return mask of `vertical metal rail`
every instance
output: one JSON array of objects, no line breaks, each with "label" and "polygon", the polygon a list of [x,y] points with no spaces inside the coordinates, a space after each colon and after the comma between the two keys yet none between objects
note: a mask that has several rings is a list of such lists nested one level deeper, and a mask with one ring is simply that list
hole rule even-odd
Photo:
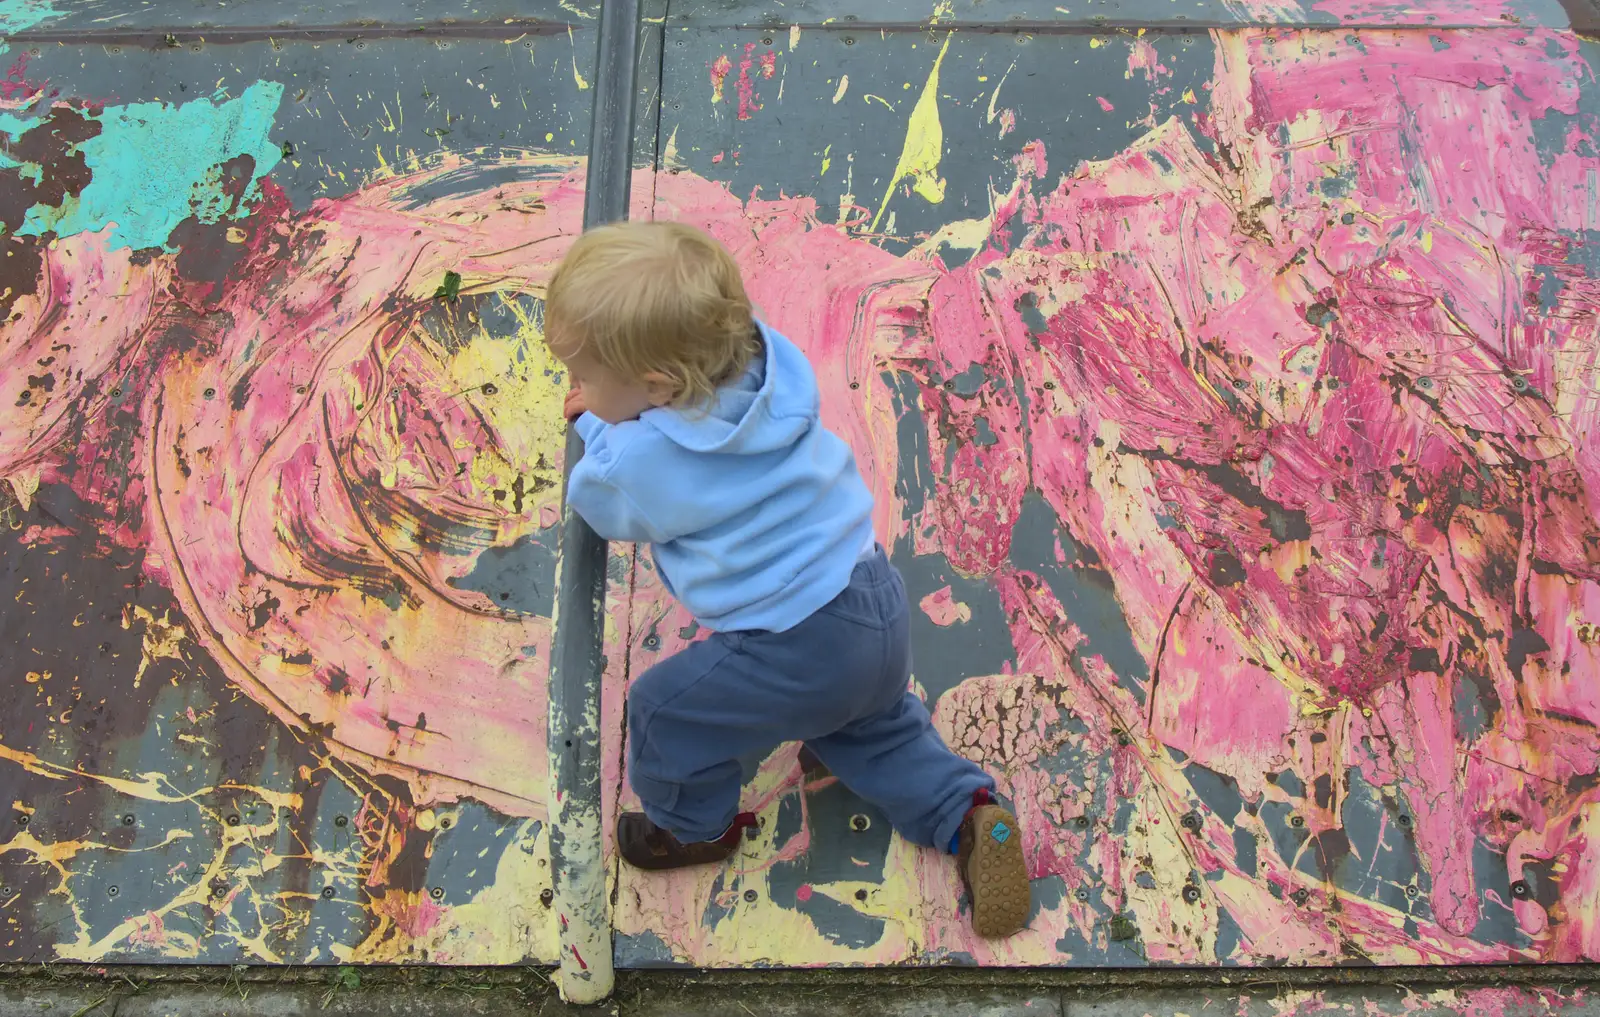
[{"label": "vertical metal rail", "polygon": [[[560,969],[557,981],[562,999],[577,1004],[600,1002],[611,994],[614,983],[612,940],[603,847],[600,712],[606,577],[606,544],[564,503],[560,527],[558,581],[549,685],[550,858],[555,908],[559,924]],[[628,212],[639,27],[639,0],[604,0],[599,21],[595,91],[586,183],[584,225],[586,229],[625,218]],[[584,453],[582,440],[569,427],[565,456],[567,474]]]}]

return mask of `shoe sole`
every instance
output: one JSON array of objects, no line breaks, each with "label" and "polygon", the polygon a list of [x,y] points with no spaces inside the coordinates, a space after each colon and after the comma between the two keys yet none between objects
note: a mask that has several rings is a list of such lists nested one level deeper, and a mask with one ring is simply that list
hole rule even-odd
[{"label": "shoe sole", "polygon": [[[966,873],[972,904],[972,928],[982,938],[1002,938],[1012,935],[1025,927],[1031,910],[1031,891],[1021,847],[1021,839],[1014,816],[1001,806],[980,806],[971,817],[975,838]],[[996,826],[1002,824],[1009,832],[1000,838],[995,837]]]}]

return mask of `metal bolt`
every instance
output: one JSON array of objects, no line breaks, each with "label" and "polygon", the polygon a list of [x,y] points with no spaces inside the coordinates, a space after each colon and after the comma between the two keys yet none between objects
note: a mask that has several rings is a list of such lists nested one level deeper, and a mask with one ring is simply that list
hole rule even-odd
[{"label": "metal bolt", "polygon": [[108,897],[112,897],[113,898],[119,895],[120,891],[119,886],[113,885],[108,887],[107,892]]},{"label": "metal bolt", "polygon": [[1397,818],[1397,822],[1400,827],[1407,829],[1411,827],[1413,822],[1412,817],[1408,814],[1400,814]]},{"label": "metal bolt", "polygon": [[1089,902],[1091,894],[1089,890],[1085,888],[1080,888],[1075,891],[1075,897],[1078,902]]},{"label": "metal bolt", "polygon": [[129,826],[135,825],[136,819],[134,815],[130,814],[126,814],[122,816],[122,825]]},{"label": "metal bolt", "polygon": [[1090,826],[1090,818],[1086,815],[1081,815],[1075,819],[1075,825],[1082,830]]},{"label": "metal bolt", "polygon": [[496,395],[498,392],[498,386],[491,382],[486,382],[479,388],[483,395]]},{"label": "metal bolt", "polygon": [[0,885],[0,897],[4,897],[8,898],[12,896],[15,889],[9,885]]},{"label": "metal bolt", "polygon": [[1408,885],[1405,889],[1405,893],[1408,898],[1416,898],[1419,894],[1418,888],[1414,885]]},{"label": "metal bolt", "polygon": [[237,814],[231,814],[225,819],[228,826],[238,826],[241,822],[241,817]]},{"label": "metal bolt", "polygon": [[852,381],[849,386],[851,390],[857,390],[860,386],[859,382]]},{"label": "metal bolt", "polygon": [[227,893],[228,888],[225,883],[214,883],[211,887],[211,896],[214,898],[219,898],[223,896]]},{"label": "metal bolt", "polygon": [[852,830],[859,832],[863,832],[870,828],[870,819],[864,814],[856,814],[851,817],[850,823]]},{"label": "metal bolt", "polygon": [[762,45],[767,46],[773,45],[773,39],[770,37],[763,37],[761,41]]},{"label": "metal bolt", "polygon": [[1184,815],[1180,821],[1182,826],[1186,829],[1192,832],[1196,832],[1200,830],[1202,824],[1200,816],[1195,812],[1191,812]]},{"label": "metal bolt", "polygon": [[753,903],[757,901],[758,897],[757,891],[753,889],[745,891],[743,896],[745,901],[749,903]]},{"label": "metal bolt", "polygon": [[204,390],[203,395],[205,399],[211,399],[215,397],[216,391],[214,387],[209,387]]},{"label": "metal bolt", "polygon": [[430,895],[434,900],[438,900],[442,899],[445,893],[444,889],[441,887],[435,887],[430,890]]},{"label": "metal bolt", "polygon": [[1426,377],[1422,377],[1417,380],[1417,387],[1424,391],[1431,391],[1434,386],[1433,379]]},{"label": "metal bolt", "polygon": [[320,894],[321,898],[326,900],[331,899],[335,896],[335,890],[331,885],[323,888]]},{"label": "metal bolt", "polygon": [[864,889],[858,889],[855,893],[855,898],[859,901],[865,902],[868,898],[868,892]]},{"label": "metal bolt", "polygon": [[653,651],[659,649],[661,642],[659,635],[653,632],[643,639],[643,645],[645,649]]},{"label": "metal bolt", "polygon": [[1193,884],[1189,884],[1184,887],[1182,891],[1182,896],[1185,901],[1192,904],[1198,901],[1201,896],[1201,892],[1199,888]]},{"label": "metal bolt", "polygon": [[552,906],[554,896],[552,888],[545,888],[541,893],[539,898],[542,905],[547,908]]},{"label": "metal bolt", "polygon": [[1290,818],[1290,825],[1295,828],[1301,828],[1305,826],[1305,818],[1299,815],[1295,815]]},{"label": "metal bolt", "polygon": [[1117,735],[1117,741],[1119,745],[1125,747],[1131,744],[1131,739],[1126,733],[1120,732]]},{"label": "metal bolt", "polygon": [[449,830],[453,824],[452,820],[448,817],[441,818],[438,825],[441,830]]},{"label": "metal bolt", "polygon": [[855,42],[854,36],[853,38],[848,36],[843,39],[844,45],[849,46],[853,46]]},{"label": "metal bolt", "polygon": [[1529,387],[1526,379],[1519,375],[1513,377],[1511,383],[1512,388],[1518,392],[1526,391]]},{"label": "metal bolt", "polygon": [[1310,895],[1308,890],[1304,889],[1298,889],[1291,894],[1291,898],[1296,905],[1304,905],[1308,900]]},{"label": "metal bolt", "polygon": [[26,814],[19,814],[16,818],[16,822],[19,827],[27,827],[30,821],[30,817]]},{"label": "metal bolt", "polygon": [[335,826],[342,828],[348,825],[348,818],[342,815],[338,815],[334,820]]},{"label": "metal bolt", "polygon": [[1520,879],[1510,884],[1510,890],[1513,896],[1520,900],[1530,899],[1532,895],[1531,887],[1526,881]]}]

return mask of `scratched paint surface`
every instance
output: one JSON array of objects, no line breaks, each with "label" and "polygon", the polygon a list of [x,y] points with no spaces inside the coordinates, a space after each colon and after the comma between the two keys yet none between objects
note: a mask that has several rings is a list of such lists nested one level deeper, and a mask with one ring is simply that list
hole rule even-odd
[{"label": "scratched paint surface", "polygon": [[[1533,28],[1525,10],[1466,4],[1489,30],[1264,27],[1203,32],[1035,34],[859,31],[846,24],[758,30],[760,10],[668,30],[657,171],[637,177],[655,215],[704,225],[736,252],[756,303],[817,363],[827,422],[850,439],[878,501],[877,529],[918,603],[915,680],[951,745],[988,768],[1017,806],[1037,904],[1028,931],[999,944],[969,934],[951,861],[890,837],[879,814],[829,779],[802,775],[789,745],[752,772],[743,799],[764,825],[725,869],[618,877],[619,955],[629,964],[1383,964],[1588,960],[1600,953],[1595,642],[1600,546],[1596,515],[1594,51],[1560,28]],[[633,674],[698,635],[639,558],[623,630]],[[1241,4],[1241,19],[1386,21],[1360,4],[1325,3],[1299,15]]]},{"label": "scratched paint surface", "polygon": [[[581,220],[595,4],[464,12],[398,7],[408,38],[312,31],[302,42],[256,33],[219,46],[115,4],[0,4],[6,31],[96,29],[112,14],[125,34],[87,47],[10,38],[0,98],[0,413],[1,679],[11,694],[0,728],[0,956],[3,960],[514,963],[556,956],[545,831],[545,657],[549,645],[562,439],[559,382],[540,338],[542,284]],[[302,30],[350,12],[294,10]]]},{"label": "scratched paint surface", "polygon": [[[879,500],[878,531],[914,590],[918,684],[951,744],[989,767],[1018,805],[1038,906],[1027,933],[1002,945],[969,937],[949,862],[901,844],[872,809],[826,778],[802,779],[788,746],[753,768],[745,799],[765,823],[731,867],[667,877],[617,873],[618,961],[626,965],[961,963],[1240,965],[1584,960],[1600,954],[1594,861],[1595,705],[1594,56],[1549,5],[1443,4],[1430,16],[1330,2],[1313,9],[1221,4],[1196,20],[1281,26],[1068,34],[969,31],[965,4],[906,12],[931,31],[859,33],[697,10],[662,33],[661,102],[642,118],[634,213],[700,222],[736,251],[764,313],[817,361],[829,423],[850,439]],[[0,727],[0,901],[4,959],[500,963],[555,956],[544,860],[544,670],[553,582],[560,378],[541,351],[539,289],[581,220],[593,6],[565,3],[536,28],[489,17],[433,40],[190,42],[168,8],[118,54],[11,40],[0,98],[0,474],[5,518],[0,677],[14,693]],[[627,804],[619,744],[626,677],[697,636],[638,557],[616,549],[607,678],[608,809]],[[5,31],[98,24],[114,4],[0,4]],[[1463,991],[1413,1007],[1517,1013],[1541,1000]],[[1019,1],[994,15],[1071,24],[1087,15]],[[437,10],[410,2],[396,23],[428,22]],[[217,30],[249,28],[218,7]]]}]

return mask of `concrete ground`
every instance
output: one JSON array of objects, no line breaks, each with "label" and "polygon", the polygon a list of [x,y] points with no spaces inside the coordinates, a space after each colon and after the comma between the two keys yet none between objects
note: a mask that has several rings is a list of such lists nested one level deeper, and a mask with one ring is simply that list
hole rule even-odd
[{"label": "concrete ground", "polygon": [[409,970],[353,968],[262,970],[235,968],[11,968],[0,969],[0,1017],[286,1017],[322,1013],[347,1017],[495,1017],[499,1015],[657,1017],[1289,1017],[1329,1014],[1379,1017],[1600,1017],[1600,971],[1590,966],[1513,969],[1339,969],[1327,971],[978,971],[954,970],[733,972],[636,972],[620,975],[615,998],[603,1008],[576,1008],[560,1003],[542,970],[528,969]]}]

